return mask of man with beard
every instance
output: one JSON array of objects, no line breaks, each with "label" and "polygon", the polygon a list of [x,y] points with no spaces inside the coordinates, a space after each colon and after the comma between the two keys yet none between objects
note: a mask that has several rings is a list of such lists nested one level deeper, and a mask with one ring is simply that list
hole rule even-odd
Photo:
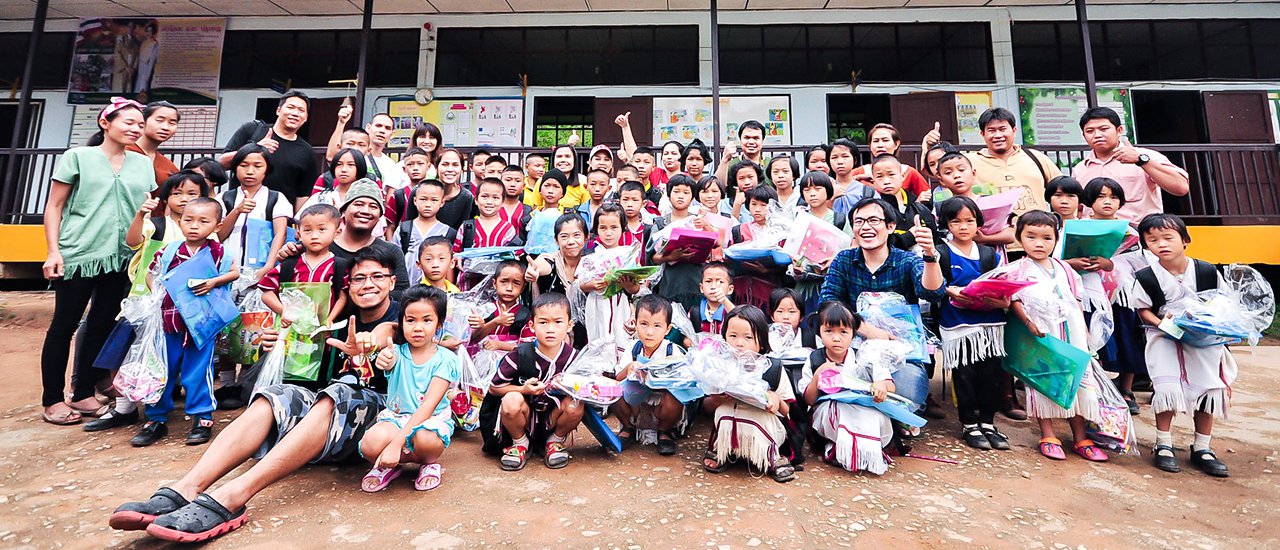
[{"label": "man with beard", "polygon": [[316,156],[311,144],[297,134],[307,120],[310,104],[309,97],[301,91],[291,90],[280,98],[276,112],[277,118],[272,125],[256,120],[242,125],[232,136],[218,159],[224,168],[229,168],[232,159],[239,148],[249,143],[256,142],[271,152],[271,169],[263,183],[270,189],[282,193],[299,210],[310,194],[319,172]]},{"label": "man with beard", "polygon": [[[889,239],[897,226],[893,206],[879,198],[865,198],[851,208],[850,226],[854,234],[854,248],[840,251],[833,259],[820,292],[821,301],[836,300],[856,311],[858,297],[865,292],[892,292],[903,296],[908,304],[915,304],[922,300],[935,303],[946,297],[945,280],[938,263],[932,230],[917,222],[909,231],[924,257],[888,245]],[[923,407],[928,393],[928,378],[922,365],[910,364],[892,374],[898,393],[909,399],[919,407]],[[857,332],[865,338],[890,338],[889,333],[864,322]]]},{"label": "man with beard", "polygon": [[[390,292],[397,282],[393,270],[395,254],[372,245],[357,252],[349,277],[349,294],[357,313],[327,343],[340,353],[334,368],[322,368],[315,382],[292,382],[268,386],[255,393],[248,408],[213,440],[194,468],[179,480],[158,490],[148,501],[123,503],[110,517],[110,526],[123,530],[145,530],[151,535],[165,540],[189,543],[212,539],[243,525],[247,519],[246,505],[256,494],[307,464],[343,464],[360,462],[358,443],[383,407],[388,384],[384,372],[373,368],[369,359],[394,333],[400,311]],[[211,491],[210,486],[252,458],[259,460],[244,473]],[[278,336],[272,330],[264,338],[264,349],[269,349]]]}]

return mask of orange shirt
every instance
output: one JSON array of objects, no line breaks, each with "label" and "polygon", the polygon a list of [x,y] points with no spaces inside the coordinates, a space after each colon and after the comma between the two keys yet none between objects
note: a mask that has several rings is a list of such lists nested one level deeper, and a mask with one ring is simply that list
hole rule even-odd
[{"label": "orange shirt", "polygon": [[[169,159],[158,152],[153,160],[153,164],[157,188],[161,185],[171,176],[179,171],[178,167]],[[126,147],[126,150],[136,152],[142,154],[147,154],[136,144],[131,144]]]}]

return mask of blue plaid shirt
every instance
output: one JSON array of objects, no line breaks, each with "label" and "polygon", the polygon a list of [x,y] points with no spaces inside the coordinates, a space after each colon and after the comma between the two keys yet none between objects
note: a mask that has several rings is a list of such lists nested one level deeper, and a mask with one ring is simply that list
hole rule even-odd
[{"label": "blue plaid shirt", "polygon": [[935,290],[925,289],[922,282],[924,263],[921,256],[889,246],[889,255],[884,264],[874,273],[867,268],[861,248],[842,250],[834,257],[820,292],[821,301],[838,300],[856,310],[857,298],[864,292],[895,292],[905,297],[909,303],[914,303],[916,297],[930,302],[939,302],[946,294],[944,285]]}]

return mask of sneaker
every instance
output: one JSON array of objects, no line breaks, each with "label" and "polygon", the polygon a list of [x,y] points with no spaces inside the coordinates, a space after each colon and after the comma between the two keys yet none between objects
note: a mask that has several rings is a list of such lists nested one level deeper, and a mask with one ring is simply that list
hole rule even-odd
[{"label": "sneaker", "polygon": [[97,432],[136,424],[139,420],[140,416],[137,410],[129,413],[119,413],[113,409],[102,416],[83,425],[83,431],[88,432]]},{"label": "sneaker", "polygon": [[965,427],[962,438],[969,447],[981,450],[991,450],[992,446],[982,431],[976,425]]},{"label": "sneaker", "polygon": [[1229,471],[1227,466],[1219,460],[1211,449],[1192,450],[1191,458],[1191,462],[1205,473],[1211,476],[1224,478],[1229,477]]},{"label": "sneaker", "polygon": [[1176,459],[1174,448],[1167,445],[1156,445],[1153,450],[1153,465],[1164,472],[1176,473],[1180,472],[1180,468]]},{"label": "sneaker", "polygon": [[167,424],[163,422],[147,421],[140,431],[130,441],[130,445],[137,447],[144,447],[149,446],[168,435]]},{"label": "sneaker", "polygon": [[193,425],[186,439],[186,445],[198,445],[206,443],[211,439],[214,423],[211,418],[198,418],[193,420]]}]

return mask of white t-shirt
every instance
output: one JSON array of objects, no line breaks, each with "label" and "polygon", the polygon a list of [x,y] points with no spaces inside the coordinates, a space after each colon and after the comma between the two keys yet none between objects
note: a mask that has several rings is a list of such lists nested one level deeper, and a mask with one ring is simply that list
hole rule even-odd
[{"label": "white t-shirt", "polygon": [[378,171],[384,188],[391,189],[400,189],[406,187],[409,182],[407,175],[404,172],[403,168],[388,156],[384,154],[379,156],[374,156],[370,155],[376,165]]},{"label": "white t-shirt", "polygon": [[[239,216],[229,236],[223,243],[227,255],[235,260],[242,267],[246,266],[242,241],[243,228],[248,222],[249,218],[272,221],[277,218],[288,218],[293,216],[293,207],[287,197],[280,195],[275,202],[274,208],[269,217],[266,211],[271,191],[264,186],[260,186],[252,198],[255,202],[255,207],[250,213]],[[235,208],[244,197],[242,188],[236,188],[228,191],[222,195],[231,197],[231,208]]]}]

